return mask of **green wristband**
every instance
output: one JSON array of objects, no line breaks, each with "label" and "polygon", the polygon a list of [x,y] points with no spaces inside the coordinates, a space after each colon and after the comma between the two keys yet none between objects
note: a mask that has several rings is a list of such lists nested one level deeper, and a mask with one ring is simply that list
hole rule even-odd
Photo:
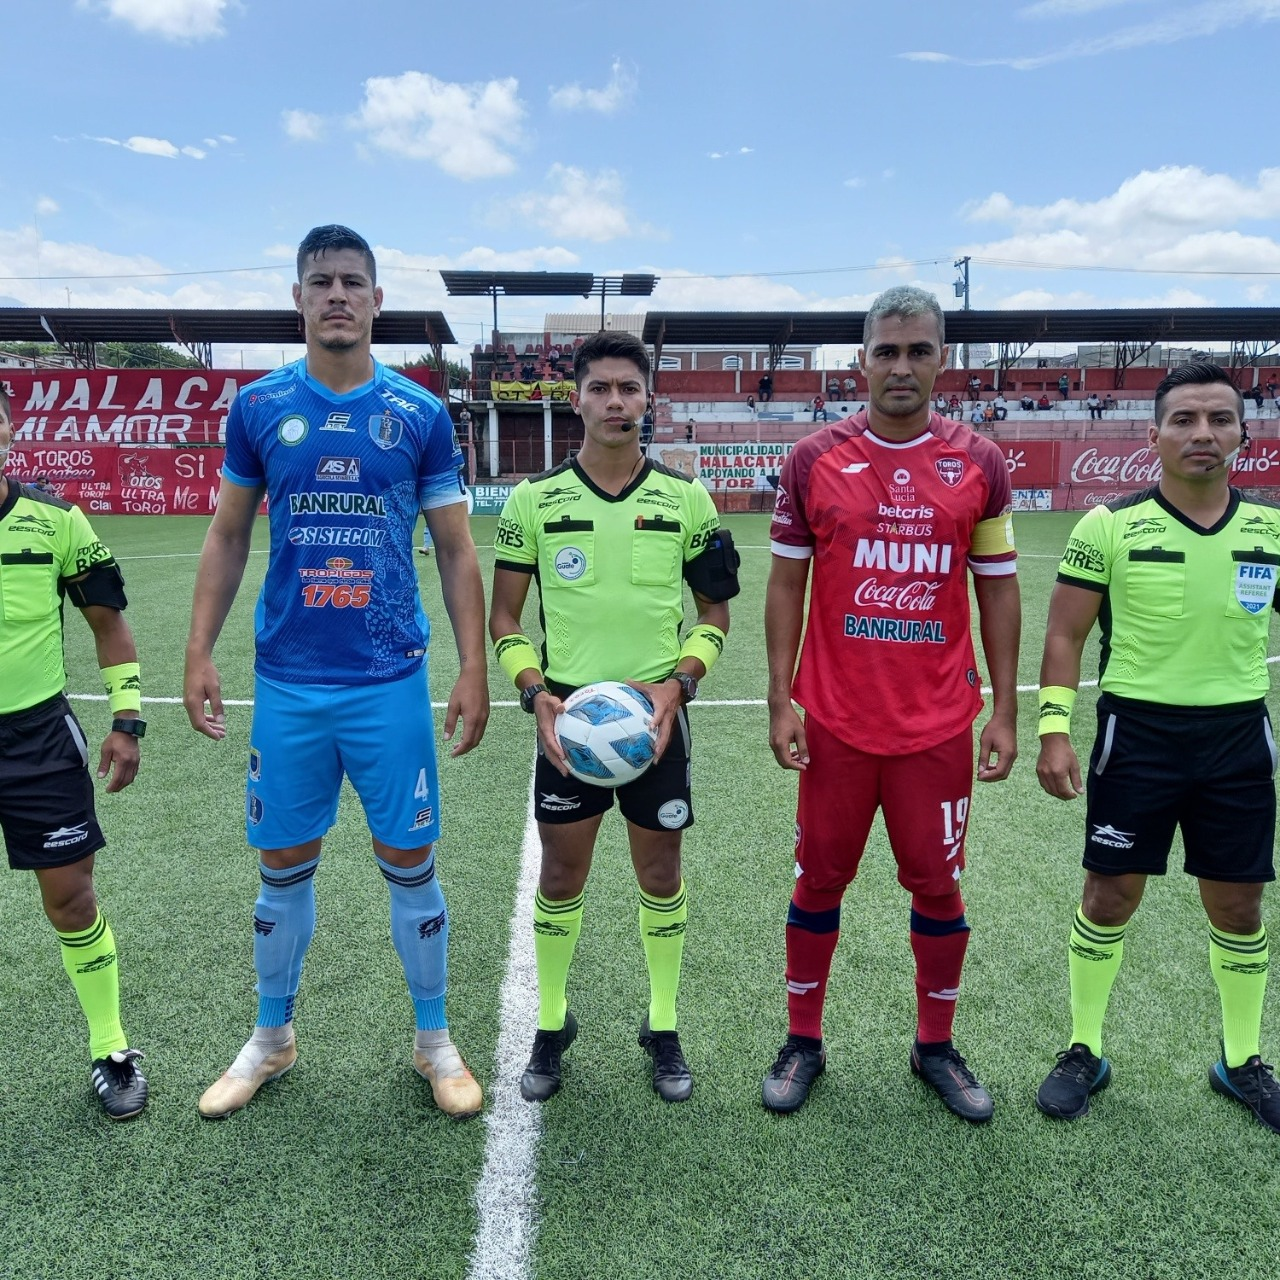
[{"label": "green wristband", "polygon": [[679,659],[692,657],[701,661],[708,674],[721,653],[726,637],[724,632],[710,624],[696,624],[687,635],[680,649]]},{"label": "green wristband", "polygon": [[537,651],[528,637],[521,633],[514,633],[498,639],[494,644],[495,653],[499,664],[514,684],[520,673],[531,668],[540,670],[540,660]]},{"label": "green wristband", "polygon": [[141,710],[140,669],[138,661],[122,663],[111,667],[101,669],[101,675],[108,697],[109,707],[113,715],[123,710]]},{"label": "green wristband", "polygon": [[1052,733],[1070,734],[1071,714],[1077,695],[1077,690],[1061,686],[1042,686],[1039,691],[1039,705],[1038,734],[1042,736]]}]

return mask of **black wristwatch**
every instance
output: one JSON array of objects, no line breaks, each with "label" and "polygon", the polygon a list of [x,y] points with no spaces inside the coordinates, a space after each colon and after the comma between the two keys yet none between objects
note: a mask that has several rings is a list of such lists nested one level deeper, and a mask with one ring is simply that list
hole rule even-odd
[{"label": "black wristwatch", "polygon": [[667,678],[676,680],[681,687],[685,704],[690,703],[696,699],[698,694],[699,682],[692,674],[680,671],[675,671]]},{"label": "black wristwatch", "polygon": [[121,732],[137,738],[145,737],[147,722],[141,719],[130,719],[114,718],[111,727],[111,732]]},{"label": "black wristwatch", "polygon": [[534,701],[538,694],[551,692],[544,683],[535,683],[520,691],[520,705],[525,712],[533,714],[535,710]]}]

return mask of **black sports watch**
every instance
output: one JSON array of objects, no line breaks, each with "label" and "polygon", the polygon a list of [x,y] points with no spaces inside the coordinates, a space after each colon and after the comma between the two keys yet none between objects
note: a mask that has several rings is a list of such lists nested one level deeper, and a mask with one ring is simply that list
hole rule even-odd
[{"label": "black sports watch", "polygon": [[535,710],[534,702],[538,694],[550,692],[546,684],[542,683],[535,683],[520,691],[520,705],[525,712],[533,714]]},{"label": "black sports watch", "polygon": [[698,695],[699,682],[692,674],[680,671],[674,671],[667,679],[674,679],[681,687],[685,704],[690,703],[696,699]]},{"label": "black sports watch", "polygon": [[111,732],[121,732],[140,739],[145,736],[147,721],[140,719],[130,719],[114,718],[111,727]]}]

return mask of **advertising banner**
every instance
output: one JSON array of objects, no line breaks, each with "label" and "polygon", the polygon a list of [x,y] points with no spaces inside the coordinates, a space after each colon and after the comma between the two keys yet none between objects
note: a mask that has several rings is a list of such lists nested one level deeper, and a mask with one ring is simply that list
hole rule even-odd
[{"label": "advertising banner", "polygon": [[23,483],[42,482],[50,491],[82,507],[88,514],[180,514],[211,515],[215,509],[224,449],[215,446],[180,449],[153,447],[116,447],[107,445],[50,447],[19,442],[11,451],[4,474]]},{"label": "advertising banner", "polygon": [[1005,461],[1013,488],[1041,488],[1050,487],[1056,482],[1058,442],[1043,440],[1021,442],[997,442]]},{"label": "advertising banner", "polygon": [[1013,500],[1012,507],[1014,512],[1025,511],[1049,511],[1053,509],[1053,490],[1049,487],[1033,489],[1014,489],[1012,495]]},{"label": "advertising banner", "polygon": [[498,515],[515,486],[511,484],[476,483],[471,486],[471,502],[469,506],[469,513],[479,515]]},{"label": "advertising banner", "polygon": [[[763,490],[775,488],[783,463],[793,447],[791,442],[775,443],[727,443],[697,445],[697,475],[711,491],[738,490]],[[663,452],[669,452],[673,446],[667,446]],[[693,446],[685,446],[690,453]]]},{"label": "advertising banner", "polygon": [[226,414],[240,387],[263,377],[262,371],[183,369],[152,370],[60,369],[56,370],[0,369],[0,381],[11,399],[15,442],[53,446],[77,444],[198,444],[223,442]]},{"label": "advertising banner", "polygon": [[491,399],[495,401],[568,401],[570,393],[576,389],[576,384],[572,381],[493,381],[489,383]]}]

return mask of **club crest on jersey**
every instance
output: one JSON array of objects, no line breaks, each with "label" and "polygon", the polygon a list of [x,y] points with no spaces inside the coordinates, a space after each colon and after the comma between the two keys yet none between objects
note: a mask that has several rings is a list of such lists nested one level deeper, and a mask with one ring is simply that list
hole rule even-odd
[{"label": "club crest on jersey", "polygon": [[368,430],[370,437],[379,448],[386,450],[392,449],[398,445],[403,435],[404,426],[403,421],[387,412],[378,415],[370,416],[368,422]]},{"label": "club crest on jersey", "polygon": [[1274,564],[1237,563],[1234,586],[1236,599],[1247,612],[1256,615],[1269,606],[1275,594],[1279,569]]},{"label": "club crest on jersey", "polygon": [[301,442],[308,434],[309,426],[308,420],[304,416],[297,414],[291,414],[282,419],[278,425],[278,439],[287,446],[294,446]]},{"label": "club crest on jersey", "polygon": [[957,458],[946,457],[935,460],[934,466],[939,478],[949,487],[953,488],[957,486],[963,475],[965,467],[963,461]]}]

